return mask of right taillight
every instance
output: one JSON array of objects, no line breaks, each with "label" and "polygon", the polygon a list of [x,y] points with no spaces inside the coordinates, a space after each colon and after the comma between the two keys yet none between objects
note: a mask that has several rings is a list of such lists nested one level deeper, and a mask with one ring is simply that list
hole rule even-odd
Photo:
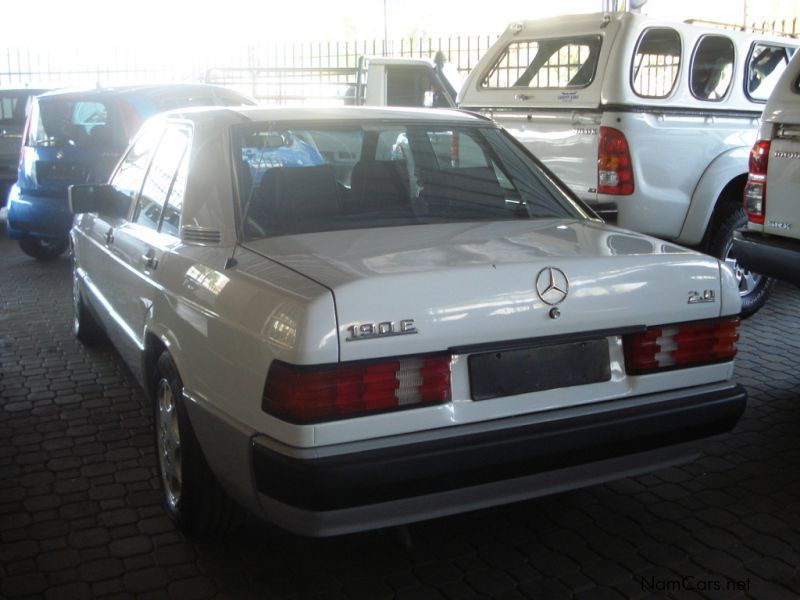
[{"label": "right taillight", "polygon": [[737,353],[738,329],[740,319],[736,316],[720,319],[650,328],[643,332],[623,336],[623,346],[627,373],[633,375],[643,374],[662,370],[704,365],[732,360]]},{"label": "right taillight", "polygon": [[747,212],[749,221],[756,224],[763,224],[765,220],[766,186],[766,179],[770,146],[770,140],[761,140],[756,142],[750,152],[749,163],[749,176],[744,191],[744,207]]},{"label": "right taillight", "polygon": [[598,193],[618,195],[631,195],[634,190],[633,172],[630,152],[627,141],[623,133],[616,129],[608,127],[601,127],[599,134],[598,157]]},{"label": "right taillight", "polygon": [[308,423],[447,402],[450,400],[450,353],[434,355],[405,357],[317,366],[300,366],[274,360],[268,372],[261,409],[265,412],[294,423]]}]

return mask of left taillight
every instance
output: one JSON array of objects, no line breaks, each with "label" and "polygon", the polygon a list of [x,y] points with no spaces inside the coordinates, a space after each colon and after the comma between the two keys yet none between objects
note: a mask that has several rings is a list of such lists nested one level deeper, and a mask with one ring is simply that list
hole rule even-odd
[{"label": "left taillight", "polygon": [[727,318],[650,328],[643,332],[623,336],[623,345],[627,374],[636,375],[669,369],[689,367],[728,361],[734,358],[737,352],[739,317]]},{"label": "left taillight", "polygon": [[770,148],[770,140],[759,140],[752,147],[749,158],[749,173],[744,192],[744,207],[747,212],[749,221],[755,224],[764,224],[765,218],[766,190],[766,181]]},{"label": "left taillight", "polygon": [[634,185],[633,170],[630,151],[625,135],[619,130],[609,127],[601,127],[599,132],[598,153],[598,193],[617,195],[629,195],[634,193]]},{"label": "left taillight", "polygon": [[446,402],[450,401],[450,367],[451,357],[448,353],[423,356],[317,366],[298,366],[274,360],[268,374],[261,407],[267,413],[291,422],[306,423],[356,416]]}]

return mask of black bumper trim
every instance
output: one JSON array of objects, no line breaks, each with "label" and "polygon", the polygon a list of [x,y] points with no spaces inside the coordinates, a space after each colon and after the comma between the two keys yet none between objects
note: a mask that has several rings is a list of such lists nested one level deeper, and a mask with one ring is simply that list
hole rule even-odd
[{"label": "black bumper trim", "polygon": [[605,414],[593,414],[502,430],[315,459],[298,459],[276,452],[257,443],[253,443],[253,464],[256,486],[259,492],[286,504],[310,511],[334,510],[394,500],[542,473],[696,440],[728,431],[734,427],[746,407],[746,392],[740,385],[720,390],[690,393],[677,399],[615,410]]},{"label": "black bumper trim", "polygon": [[765,235],[754,231],[743,230],[734,232],[733,253],[739,263],[754,272],[764,275],[784,280],[800,286],[800,240]]}]

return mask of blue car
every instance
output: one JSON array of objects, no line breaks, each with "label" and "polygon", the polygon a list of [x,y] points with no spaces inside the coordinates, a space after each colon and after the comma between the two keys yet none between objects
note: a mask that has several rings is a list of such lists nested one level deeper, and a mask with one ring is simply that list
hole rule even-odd
[{"label": "blue car", "polygon": [[7,233],[10,237],[17,240],[25,253],[39,260],[54,259],[66,250],[73,217],[67,206],[67,190],[72,184],[106,182],[131,139],[145,120],[156,113],[172,109],[193,106],[239,106],[256,104],[252,99],[233,90],[205,84],[174,84],[59,91],[50,92],[35,98],[26,124],[16,183],[11,187],[8,197]]}]

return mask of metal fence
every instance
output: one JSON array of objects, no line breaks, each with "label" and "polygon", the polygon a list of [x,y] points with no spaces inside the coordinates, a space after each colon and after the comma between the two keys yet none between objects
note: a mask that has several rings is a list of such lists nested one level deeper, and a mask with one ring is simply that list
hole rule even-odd
[{"label": "metal fence", "polygon": [[0,86],[27,86],[112,85],[116,84],[175,81],[201,81],[207,71],[217,68],[331,68],[354,69],[361,55],[432,58],[440,49],[464,77],[497,38],[497,34],[449,37],[388,40],[370,40],[243,46],[237,49],[201,49],[187,52],[183,49],[171,54],[144,54],[142,49],[107,48],[61,49],[8,48],[0,51]]},{"label": "metal fence", "polygon": [[[190,51],[183,47],[171,53],[146,53],[145,47],[131,48],[86,47],[81,49],[41,49],[22,47],[0,49],[0,86],[27,86],[107,85],[130,83],[190,81],[201,81],[208,70],[216,68],[331,68],[354,69],[361,55],[432,58],[437,51],[442,51],[463,77],[471,70],[498,35],[485,35],[414,38],[391,40],[366,40],[242,46],[235,48],[195,48]],[[794,35],[798,34],[798,19],[794,18],[752,23],[748,28],[767,33]],[[720,24],[720,27],[742,30],[742,26]]]}]

